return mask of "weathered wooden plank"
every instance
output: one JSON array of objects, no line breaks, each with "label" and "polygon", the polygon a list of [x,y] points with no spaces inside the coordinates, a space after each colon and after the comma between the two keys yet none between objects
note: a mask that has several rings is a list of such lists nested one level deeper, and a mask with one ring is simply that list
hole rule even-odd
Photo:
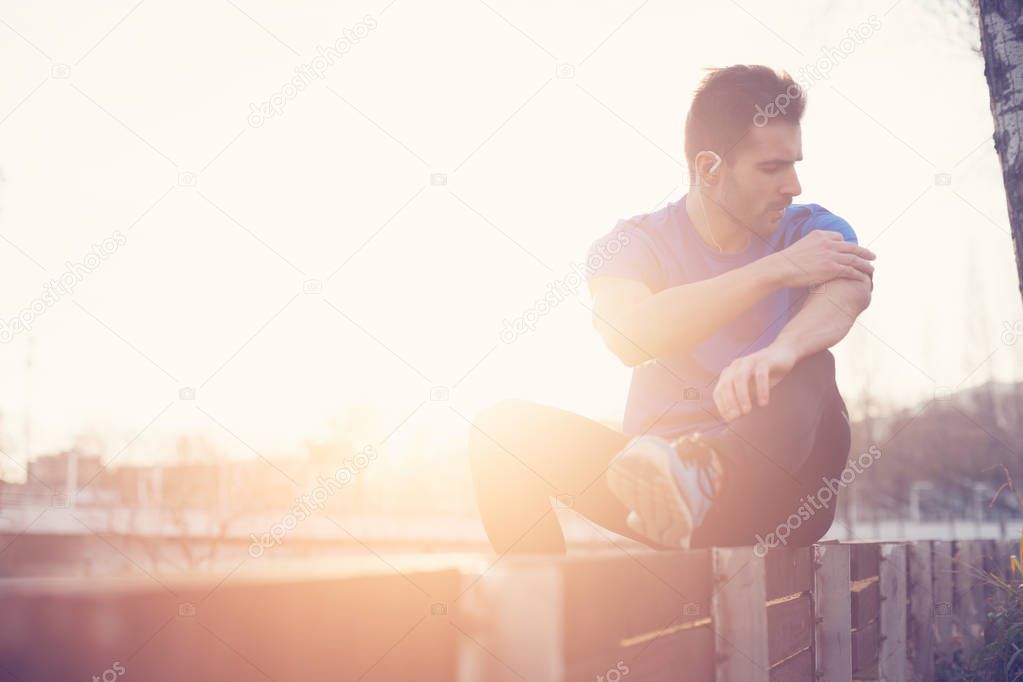
[{"label": "weathered wooden plank", "polygon": [[806,682],[814,679],[813,672],[813,661],[811,649],[808,647],[773,666],[770,670],[770,682]]},{"label": "weathered wooden plank", "polygon": [[596,680],[612,681],[617,679],[648,680],[652,682],[676,682],[683,679],[698,682],[714,682],[714,633],[708,618],[700,624],[686,624],[675,627],[668,625],[660,630],[624,640],[619,646],[609,651],[599,652],[589,659],[570,661],[566,664],[565,682],[592,682]]},{"label": "weathered wooden plank", "polygon": [[880,640],[878,662],[879,677],[887,682],[904,682],[907,678],[906,633],[907,593],[906,582],[906,545],[892,543],[881,546],[880,584],[882,599],[880,618]]},{"label": "weathered wooden plank", "polygon": [[880,634],[879,620],[875,620],[852,632],[852,664],[854,676],[865,671],[876,668],[879,654]]},{"label": "weathered wooden plank", "polygon": [[852,674],[850,583],[850,551],[848,545],[823,544],[814,546],[814,607],[816,612],[814,636],[814,666],[821,682],[848,682]]},{"label": "weathered wooden plank", "polygon": [[767,608],[768,648],[769,661],[773,665],[810,646],[812,640],[813,626],[812,600],[809,592],[778,603],[769,604]]},{"label": "weathered wooden plank", "polygon": [[985,539],[978,541],[981,548],[982,562],[984,571],[999,574],[999,568],[996,562],[996,558],[998,554],[998,541],[994,539]]},{"label": "weathered wooden plank", "polygon": [[[632,680],[650,680],[654,682],[676,682],[680,680],[694,680],[694,682],[713,682],[715,677],[714,646],[714,631],[708,623],[674,637],[664,638],[629,649],[624,650],[621,657],[630,670]],[[579,682],[592,682],[600,677],[580,678]],[[612,674],[605,674],[603,680],[610,682],[616,677]]]},{"label": "weathered wooden plank", "polygon": [[851,553],[850,558],[851,562],[850,577],[853,582],[879,575],[880,551],[880,543],[849,543]]},{"label": "weathered wooden plank", "polygon": [[565,658],[569,661],[590,659],[595,653],[614,651],[620,641],[664,628],[708,618],[710,614],[711,574],[710,550],[624,553],[616,550],[609,553],[564,558],[560,563],[564,582],[562,619],[565,625],[563,637]]},{"label": "weathered wooden plank", "polygon": [[852,584],[850,593],[852,614],[852,627],[857,628],[876,619],[880,615],[881,593],[879,581],[876,577]]},{"label": "weathered wooden plank", "polygon": [[766,595],[768,601],[795,594],[806,592],[812,589],[813,567],[812,547],[780,547],[770,550],[765,558],[766,584]]},{"label": "weathered wooden plank", "polygon": [[956,541],[954,545],[953,576],[954,595],[953,602],[956,628],[966,653],[973,653],[981,642],[982,629],[976,595],[980,584],[975,576],[977,547],[974,541]]},{"label": "weathered wooden plank", "polygon": [[953,598],[954,598],[952,563],[952,543],[947,541],[933,541],[932,547],[933,603],[935,646],[937,651],[947,651],[951,644],[954,634]]},{"label": "weathered wooden plank", "polygon": [[767,682],[769,678],[769,665],[767,639],[765,572],[764,559],[756,555],[752,546],[712,549],[715,587],[712,599],[712,616],[715,630],[716,678],[719,682]]},{"label": "weathered wooden plank", "polygon": [[613,551],[563,557],[510,557],[497,564],[479,582],[465,599],[471,607],[474,598],[485,606],[474,618],[487,624],[471,647],[463,645],[462,675],[470,679],[503,680],[521,679],[582,681],[631,675],[632,679],[675,680],[682,674],[698,682],[714,681],[714,637],[710,616],[712,577],[710,549],[693,551],[624,553]]},{"label": "weathered wooden plank", "polygon": [[987,594],[988,590],[985,568],[990,562],[985,557],[985,549],[988,544],[986,540],[974,540],[972,550],[972,573],[974,577],[972,592],[976,617],[976,629],[979,640],[978,645],[983,646],[984,630],[986,623],[986,615],[988,608]]},{"label": "weathered wooden plank", "polygon": [[934,603],[932,585],[932,558],[930,542],[922,541],[911,543],[908,548],[908,597],[909,603],[907,629],[907,653],[909,664],[909,678],[915,682],[929,682],[934,679]]},{"label": "weathered wooden plank", "polygon": [[460,634],[450,625],[461,578],[456,570],[398,574],[255,578],[240,571],[233,576],[208,580],[186,576],[135,586],[126,580],[95,578],[79,583],[77,589],[62,589],[58,581],[26,582],[14,589],[0,587],[5,619],[16,618],[17,628],[0,628],[0,660],[10,679],[59,682],[102,675],[117,660],[126,668],[126,678],[160,682],[175,680],[318,679],[361,679],[377,682],[400,679],[453,679],[457,673],[456,652]]},{"label": "weathered wooden plank", "polygon": [[530,680],[563,680],[565,669],[563,638],[563,579],[561,567],[555,560],[506,557],[480,576],[466,575],[464,593],[460,598],[461,618],[455,623],[465,636],[459,650],[461,677],[499,682]]},{"label": "weathered wooden plank", "polygon": [[[987,613],[989,605],[999,602],[1005,593],[994,585],[994,581],[1004,578],[1002,563],[999,558],[1000,552],[999,541],[993,539],[981,540],[982,557],[981,561],[985,577],[982,583],[983,600],[981,613]],[[1009,563],[1007,558],[1004,563]]]},{"label": "weathered wooden plank", "polygon": [[971,550],[971,573],[973,577],[973,582],[971,591],[974,603],[975,619],[975,634],[978,639],[977,646],[982,646],[984,641],[984,631],[988,609],[987,595],[989,590],[985,570],[986,566],[990,565],[990,560],[985,558],[985,554],[988,541],[984,540],[973,540]]}]

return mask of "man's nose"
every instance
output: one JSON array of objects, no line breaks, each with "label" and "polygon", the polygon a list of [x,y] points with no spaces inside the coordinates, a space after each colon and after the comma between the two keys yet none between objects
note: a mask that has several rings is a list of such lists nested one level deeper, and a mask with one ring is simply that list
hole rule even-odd
[{"label": "man's nose", "polygon": [[787,196],[792,197],[800,195],[802,191],[798,177],[794,169],[787,175],[786,180],[781,190],[781,193]]}]

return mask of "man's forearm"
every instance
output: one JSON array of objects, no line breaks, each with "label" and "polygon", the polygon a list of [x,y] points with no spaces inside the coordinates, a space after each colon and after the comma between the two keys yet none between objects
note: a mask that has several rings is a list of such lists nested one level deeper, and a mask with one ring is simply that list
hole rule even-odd
[{"label": "man's forearm", "polygon": [[801,309],[781,330],[772,345],[785,346],[795,354],[796,361],[832,346],[845,337],[857,317],[870,303],[871,284],[860,280],[840,278],[826,282],[822,291],[810,292]]},{"label": "man's forearm", "polygon": [[786,285],[786,271],[775,256],[769,256],[708,279],[668,288],[654,294],[633,309],[627,324],[634,342],[630,354],[635,360],[634,365],[687,349],[708,337],[773,291]]}]

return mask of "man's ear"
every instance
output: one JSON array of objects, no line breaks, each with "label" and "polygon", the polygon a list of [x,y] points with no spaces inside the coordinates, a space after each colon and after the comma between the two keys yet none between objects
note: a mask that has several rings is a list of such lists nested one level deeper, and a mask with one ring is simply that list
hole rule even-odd
[{"label": "man's ear", "polygon": [[697,172],[697,180],[702,188],[711,184],[708,180],[712,174],[710,169],[714,164],[713,156],[709,157],[706,152],[701,151],[697,155],[695,164]]},{"label": "man's ear", "polygon": [[698,178],[702,186],[708,186],[716,183],[719,170],[722,162],[721,157],[714,152],[703,150],[698,153],[695,158],[695,162]]}]

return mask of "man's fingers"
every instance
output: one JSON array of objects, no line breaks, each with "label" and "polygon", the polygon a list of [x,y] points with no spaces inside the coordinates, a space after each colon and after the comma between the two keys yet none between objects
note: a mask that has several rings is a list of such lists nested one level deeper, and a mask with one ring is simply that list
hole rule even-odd
[{"label": "man's fingers", "polygon": [[723,384],[719,379],[719,383],[714,393],[714,398],[715,404],[721,417],[727,420],[728,410],[728,405],[727,405],[723,388]]},{"label": "man's fingers", "polygon": [[866,274],[872,274],[874,270],[874,266],[867,260],[854,256],[851,264],[856,268]]},{"label": "man's fingers", "polygon": [[769,377],[769,368],[766,363],[762,363],[757,366],[755,373],[755,378],[758,401],[758,405],[762,407],[768,405],[770,388]]},{"label": "man's fingers", "polygon": [[748,365],[742,365],[736,373],[735,384],[735,389],[739,407],[741,408],[742,414],[748,414],[752,409],[749,387],[752,376]]},{"label": "man's fingers", "polygon": [[838,246],[840,250],[868,260],[872,260],[876,259],[876,254],[872,251],[855,243],[849,242],[844,242]]},{"label": "man's fingers", "polygon": [[847,255],[838,256],[837,262],[841,264],[853,267],[868,275],[873,273],[874,269],[873,264],[868,261],[857,256]]},{"label": "man's fingers", "polygon": [[715,398],[721,416],[727,420],[732,418],[732,414],[735,409],[735,397],[732,382],[732,373],[726,369],[719,380]]},{"label": "man's fingers", "polygon": [[872,277],[856,268],[849,266],[845,266],[842,277],[845,278],[864,282],[872,285]]}]

